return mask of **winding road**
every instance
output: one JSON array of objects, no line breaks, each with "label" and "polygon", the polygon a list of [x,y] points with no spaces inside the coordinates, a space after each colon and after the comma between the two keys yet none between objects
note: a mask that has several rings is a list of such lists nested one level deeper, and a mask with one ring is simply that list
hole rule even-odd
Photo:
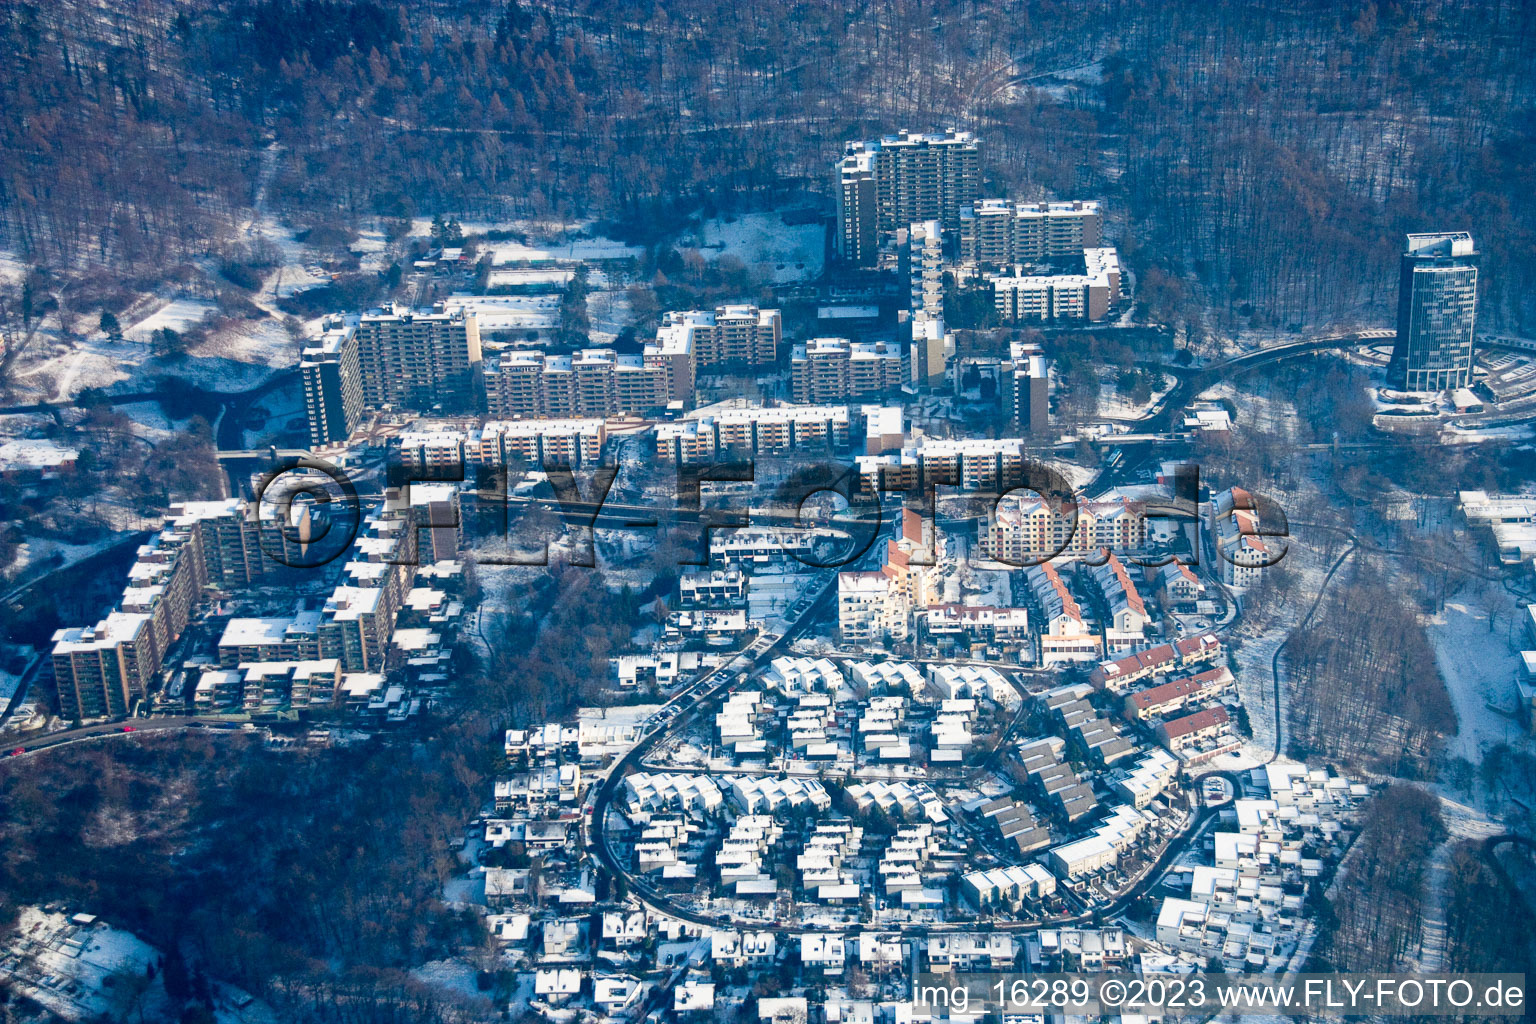
[{"label": "winding road", "polygon": [[[623,779],[630,769],[642,766],[649,751],[813,623],[835,595],[835,588],[827,584],[814,603],[783,636],[708,674],[669,700],[650,731],[609,767],[588,798],[583,819],[582,842],[588,854],[609,877],[654,910],[701,925],[731,927],[743,922],[696,910],[655,889],[622,866],[606,835],[608,814]],[[1363,331],[1329,338],[1290,343],[1240,355],[1182,375],[1179,383],[1142,419],[1147,431],[1169,431],[1195,397],[1220,381],[1284,360],[1329,350],[1347,348],[1391,333],[1379,331]],[[1214,819],[1216,809],[1203,806],[1191,816],[1183,833],[1171,838],[1157,859],[1132,885],[1108,905],[1080,914],[1028,921],[994,922],[993,929],[1026,932],[1048,927],[1100,921],[1117,917],[1162,876],[1169,864],[1203,834]],[[1269,759],[1279,756],[1282,729],[1278,661],[1283,643],[1271,662],[1275,677],[1276,746]],[[842,927],[793,925],[751,921],[753,927],[782,931],[841,931]],[[1354,544],[1335,561],[1304,622],[1317,610],[1326,586],[1354,548]],[[1240,792],[1234,773],[1212,770],[1192,779],[1193,793],[1208,776],[1223,776]],[[928,930],[973,929],[974,921],[928,925]],[[1088,489],[1102,487],[1113,471],[1103,468]],[[628,514],[632,509],[601,509],[602,513]],[[692,702],[687,710],[667,710],[682,707],[682,701]]]}]

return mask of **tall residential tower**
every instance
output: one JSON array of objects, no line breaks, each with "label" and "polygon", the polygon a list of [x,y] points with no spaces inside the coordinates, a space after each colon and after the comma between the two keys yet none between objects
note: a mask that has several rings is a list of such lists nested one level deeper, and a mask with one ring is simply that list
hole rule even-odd
[{"label": "tall residential tower", "polygon": [[914,222],[938,220],[946,233],[959,231],[961,210],[975,202],[979,187],[979,152],[977,139],[972,132],[951,130],[938,134],[918,134],[905,131],[876,140],[848,142],[836,169],[839,175],[838,202],[839,222],[838,251],[844,260],[861,266],[875,263],[879,240]]},{"label": "tall residential tower", "polygon": [[1401,262],[1396,339],[1388,371],[1388,385],[1404,391],[1432,392],[1465,387],[1471,384],[1477,285],[1477,254],[1472,236],[1466,232],[1408,234]]}]

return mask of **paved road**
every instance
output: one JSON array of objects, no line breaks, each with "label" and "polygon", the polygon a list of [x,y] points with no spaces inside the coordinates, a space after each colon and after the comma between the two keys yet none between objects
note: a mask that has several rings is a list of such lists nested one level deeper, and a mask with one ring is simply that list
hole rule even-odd
[{"label": "paved road", "polygon": [[1272,658],[1272,668],[1275,748],[1264,763],[1271,763],[1281,754],[1283,745],[1282,737],[1283,719],[1281,693],[1280,657],[1296,632],[1309,624],[1330,584],[1339,570],[1359,546],[1352,536],[1350,544],[1333,563],[1307,612],[1297,625],[1276,648]]},{"label": "paved road", "polygon": [[[662,913],[703,925],[732,926],[733,921],[700,912],[679,903],[630,874],[613,853],[605,833],[607,814],[619,785],[629,768],[643,765],[646,752],[691,716],[691,712],[670,715],[609,768],[588,803],[582,839],[590,856],[613,880],[620,880],[645,903]],[[1376,336],[1376,332],[1361,332],[1339,337],[1292,343],[1242,355],[1186,375],[1144,420],[1152,429],[1166,431],[1192,399],[1222,379],[1282,360],[1331,349],[1351,347]],[[1110,919],[1121,913],[1164,874],[1169,864],[1208,828],[1216,809],[1206,807],[1194,814],[1184,833],[1169,840],[1158,860],[1135,883],[1108,906],[1074,916],[1023,922],[996,922],[991,926],[999,930],[1022,931]],[[728,689],[744,669],[748,672],[788,640],[802,632],[813,616],[807,616],[772,644],[754,653],[746,667],[738,659],[707,675],[668,702],[669,707],[685,698],[696,706],[707,704]],[[616,517],[642,513],[654,516],[656,511],[624,506],[570,510],[579,515],[614,513]],[[1223,776],[1241,793],[1235,774],[1212,770],[1192,778],[1193,793],[1208,776]],[[812,931],[818,929],[756,922],[754,926],[783,931]],[[830,585],[819,597],[813,610],[818,612],[836,592]],[[974,923],[933,926],[937,928],[974,928]],[[1095,485],[1111,473],[1103,469],[1095,478]],[[1342,556],[1330,571],[1329,580],[1342,564]],[[1276,674],[1276,716],[1280,715]]]},{"label": "paved road", "polygon": [[[227,411],[223,419],[230,422],[228,429],[221,421],[218,440],[220,448],[238,449],[244,447],[239,441],[245,412],[255,400],[282,386],[296,382],[299,373],[296,366],[276,371],[258,386],[237,392],[220,392],[196,388],[188,385],[185,392],[170,392],[164,389],[131,393],[102,393],[106,403],[113,406],[171,399],[187,399],[222,407]],[[19,414],[39,414],[56,415],[62,409],[77,406],[78,398],[65,401],[45,401],[0,407],[0,415]]]},{"label": "paved road", "polygon": [[211,720],[189,717],[165,717],[167,718],[135,719],[129,723],[117,722],[101,723],[48,733],[25,734],[15,739],[16,747],[8,747],[8,757],[29,757],[53,748],[105,737],[133,738],[145,734],[192,728],[207,728],[213,732],[230,731],[228,726],[214,724]]},{"label": "paved road", "polygon": [[[587,801],[582,831],[583,847],[600,869],[651,908],[666,915],[705,926],[734,927],[744,923],[731,918],[700,912],[653,888],[622,865],[609,844],[606,832],[607,816],[620,783],[630,768],[643,766],[647,752],[728,689],[742,676],[806,630],[825,606],[835,600],[836,588],[829,583],[812,606],[787,633],[752,652],[748,668],[739,658],[713,671],[670,699],[662,711],[688,703],[688,710],[662,716],[658,725],[610,767]],[[1082,913],[1029,921],[992,922],[992,929],[1020,932],[1108,920],[1118,916],[1152,887],[1165,873],[1174,860],[1209,828],[1220,808],[1203,807],[1192,815],[1182,834],[1171,837],[1156,861],[1125,891],[1110,904]],[[753,928],[780,932],[843,931],[844,927],[792,925],[753,920]],[[1213,769],[1191,778],[1189,793],[1198,793],[1203,780],[1216,775],[1227,779],[1237,793],[1242,792],[1236,773]],[[944,922],[916,928],[934,931],[974,930],[976,922]],[[1022,719],[1023,706],[1010,727],[1010,735]]]},{"label": "paved road", "polygon": [[1351,348],[1372,340],[1380,340],[1384,332],[1372,329],[1333,337],[1286,343],[1242,354],[1192,371],[1182,376],[1179,382],[1138,424],[1147,432],[1164,432],[1172,430],[1184,410],[1194,398],[1216,384],[1254,369],[1281,361],[1318,352],[1344,348]]}]

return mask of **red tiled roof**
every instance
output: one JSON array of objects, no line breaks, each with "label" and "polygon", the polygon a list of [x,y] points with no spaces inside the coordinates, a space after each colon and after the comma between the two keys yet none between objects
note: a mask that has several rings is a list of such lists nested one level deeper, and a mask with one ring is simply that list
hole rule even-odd
[{"label": "red tiled roof", "polygon": [[921,545],[923,541],[922,518],[914,510],[903,508],[901,535],[903,539]]},{"label": "red tiled roof", "polygon": [[1110,553],[1106,563],[1115,575],[1126,597],[1127,605],[1138,614],[1145,614],[1145,606],[1136,588],[1124,566],[1115,554]]},{"label": "red tiled roof", "polygon": [[1050,562],[1044,562],[1039,566],[1047,580],[1061,599],[1064,612],[1074,618],[1081,619],[1081,610],[1070,591],[1061,579],[1057,570]]},{"label": "red tiled roof", "polygon": [[1217,707],[1200,711],[1180,718],[1167,721],[1162,724],[1162,731],[1171,739],[1176,738],[1228,722],[1229,716],[1225,708]]},{"label": "red tiled roof", "polygon": [[1187,657],[1214,648],[1219,647],[1220,643],[1215,637],[1209,634],[1202,634],[1197,636],[1188,637],[1177,641],[1174,646],[1180,657]]},{"label": "red tiled roof", "polygon": [[1206,686],[1213,683],[1226,669],[1216,668],[1195,675],[1182,678],[1132,694],[1130,698],[1138,709],[1143,710],[1174,698],[1198,692]]}]

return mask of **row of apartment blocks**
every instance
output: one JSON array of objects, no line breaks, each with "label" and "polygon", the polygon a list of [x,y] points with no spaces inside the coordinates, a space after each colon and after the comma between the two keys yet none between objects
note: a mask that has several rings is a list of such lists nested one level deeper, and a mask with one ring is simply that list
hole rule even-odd
[{"label": "row of apartment blocks", "polygon": [[327,317],[317,343],[302,350],[300,367],[312,444],[319,445],[346,440],[367,411],[388,408],[431,409],[437,406],[448,412],[473,411],[477,403],[482,354],[478,319],[473,311],[442,307],[429,310],[413,310],[393,305],[362,314]]},{"label": "row of apartment blocks", "polygon": [[844,155],[837,164],[838,254],[854,265],[872,265],[877,261],[881,242],[912,223],[935,220],[948,232],[958,231],[961,210],[975,203],[979,190],[979,142],[972,132],[951,130],[930,134],[904,132],[874,140],[846,142]]},{"label": "row of apartment blocks", "polygon": [[[75,720],[128,714],[153,688],[169,649],[183,633],[207,588],[228,591],[282,577],[285,565],[304,565],[305,542],[293,531],[279,529],[275,522],[258,523],[250,506],[242,498],[174,504],[162,530],[140,549],[117,609],[94,626],[59,629],[54,635],[51,663],[62,717]],[[408,500],[392,490],[383,506],[361,524],[339,582],[320,610],[292,617],[280,632],[284,643],[309,635],[314,646],[285,648],[274,658],[259,656],[235,661],[336,659],[345,671],[382,672],[386,645],[419,560],[429,564],[453,558],[458,544],[457,492],[447,485],[417,485]],[[245,635],[238,626],[231,636]]]},{"label": "row of apartment blocks", "polygon": [[883,394],[899,389],[908,376],[900,346],[882,341],[853,342],[843,338],[823,337],[793,347],[791,359],[792,388],[795,401],[803,403],[824,404]]},{"label": "row of apartment blocks", "polygon": [[641,413],[692,401],[697,369],[719,365],[768,366],[777,360],[782,333],[780,312],[746,305],[724,305],[712,311],[669,312],[655,339],[638,355],[621,355],[611,349],[592,348],[570,355],[552,355],[536,350],[503,352],[496,358],[483,357],[478,321],[475,312],[442,304],[429,311],[393,306],[359,315],[327,317],[316,342],[303,350],[300,367],[312,444],[317,446],[346,440],[370,410],[403,409],[452,413],[476,411],[483,386],[487,410],[496,418],[579,418]]},{"label": "row of apartment blocks", "polygon": [[1047,260],[1053,257],[1074,256],[1102,245],[1103,215],[1100,203],[1095,201],[1024,203],[1006,199],[988,199],[961,210],[959,216],[960,258],[963,263],[1002,266]]},{"label": "row of apartment blocks", "polygon": [[416,483],[407,491],[389,488],[384,503],[363,520],[334,586],[319,607],[297,606],[291,614],[274,617],[238,617],[228,620],[217,643],[215,665],[204,667],[190,694],[196,713],[230,712],[265,713],[336,706],[404,711],[401,687],[385,687],[389,675],[406,668],[423,679],[440,678],[446,655],[440,647],[441,635],[427,628],[397,629],[406,614],[435,623],[447,621],[448,595],[437,587],[452,588],[462,576],[462,566],[455,559],[459,544],[458,492],[450,483]]},{"label": "row of apartment blocks", "polygon": [[755,454],[770,454],[809,450],[820,451],[845,449],[850,441],[850,414],[847,405],[792,405],[788,406],[730,408],[693,416],[680,421],[658,424],[655,431],[656,451],[658,459],[685,464],[712,460],[719,453],[730,451]]},{"label": "row of apartment blocks", "polygon": [[861,491],[872,494],[882,490],[915,492],[932,485],[953,485],[969,490],[1001,491],[1022,483],[1027,460],[1023,440],[1018,438],[990,439],[979,438],[947,439],[922,438],[896,452],[855,458]]},{"label": "row of apartment blocks", "polygon": [[285,561],[294,561],[298,549],[270,523],[264,530],[246,515],[246,505],[237,499],[174,504],[161,530],[139,549],[117,608],[93,626],[64,628],[54,632],[51,662],[62,717],[73,720],[125,714],[151,689],[170,647],[181,636],[206,586],[222,590],[255,582],[280,565],[263,551],[263,542]]},{"label": "row of apartment blocks", "polygon": [[1045,322],[1059,320],[1103,320],[1121,300],[1121,271],[1117,251],[1112,248],[1090,248],[1081,251],[1086,266],[1083,273],[1025,273],[1021,266],[1015,266],[1010,273],[984,275],[992,290],[994,303],[1003,323]]},{"label": "row of apartment blocks", "polygon": [[584,349],[572,355],[549,354],[533,350],[504,352],[496,364],[484,370],[488,413],[494,418],[584,418],[642,414],[690,401],[694,391],[694,373],[691,353],[684,345],[671,341],[646,345],[642,355],[622,355],[611,349],[598,348]]},{"label": "row of apartment blocks", "polygon": [[301,612],[279,619],[231,619],[219,644],[219,663],[227,669],[248,662],[287,661],[336,658],[347,672],[384,672],[387,648],[398,615],[413,582],[418,564],[433,565],[454,560],[458,551],[460,514],[458,493],[454,484],[414,483],[407,493],[390,488],[383,506],[365,519],[343,566],[340,580],[318,612]]},{"label": "row of apartment blocks", "polygon": [[576,469],[599,462],[607,436],[605,419],[579,419],[491,420],[480,424],[418,423],[391,441],[403,465],[417,467],[504,466],[519,462],[531,467],[564,466]]},{"label": "row of apartment blocks", "polygon": [[552,418],[598,417],[622,414],[638,414],[692,402],[698,369],[725,365],[753,367],[771,365],[777,361],[782,334],[781,313],[748,305],[726,305],[711,311],[668,312],[654,342],[646,344],[641,355],[621,355],[611,349],[586,349],[572,356],[551,355],[538,351],[508,351],[485,372],[488,410],[493,417]]},{"label": "row of apartment blocks", "polygon": [[987,557],[1015,565],[1050,556],[1079,557],[1095,555],[1103,551],[1140,551],[1146,543],[1146,517],[1144,504],[1126,498],[1083,502],[1073,505],[1054,505],[1033,494],[1005,495],[979,529],[979,548]]},{"label": "row of apartment blocks", "polygon": [[1000,493],[1026,485],[1025,468],[1032,462],[1023,438],[961,438],[947,439],[922,437],[894,452],[860,456],[855,459],[861,490],[869,494],[878,491],[917,491],[936,485],[956,486],[966,490]]}]

